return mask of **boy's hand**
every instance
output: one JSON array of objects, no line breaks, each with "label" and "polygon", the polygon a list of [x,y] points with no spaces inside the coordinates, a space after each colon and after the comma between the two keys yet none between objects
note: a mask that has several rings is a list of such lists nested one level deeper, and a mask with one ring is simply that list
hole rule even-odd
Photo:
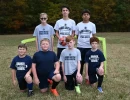
[{"label": "boy's hand", "polygon": [[17,85],[17,81],[15,80],[13,80],[13,85],[16,86]]},{"label": "boy's hand", "polygon": [[82,75],[81,74],[77,72],[76,77],[81,77]]},{"label": "boy's hand", "polygon": [[34,78],[34,83],[37,85],[39,85],[40,82],[38,78]]},{"label": "boy's hand", "polygon": [[66,76],[62,77],[64,78],[64,82],[67,82],[67,80]]},{"label": "boy's hand", "polygon": [[86,79],[89,80],[89,76],[87,75],[86,74]]},{"label": "boy's hand", "polygon": [[30,77],[30,73],[25,73],[27,74],[23,77],[26,79],[28,77]]}]

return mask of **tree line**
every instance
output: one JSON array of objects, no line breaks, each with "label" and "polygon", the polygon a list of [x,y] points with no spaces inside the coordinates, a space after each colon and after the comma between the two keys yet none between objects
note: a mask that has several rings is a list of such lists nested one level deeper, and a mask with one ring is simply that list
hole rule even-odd
[{"label": "tree line", "polygon": [[9,33],[31,32],[34,30],[35,26],[39,24],[40,22],[39,18],[39,14],[42,12],[46,12],[48,14],[49,18],[48,23],[54,26],[54,25],[58,19],[59,19],[62,17],[61,10],[61,6],[65,5],[69,6],[71,10],[70,13],[70,18],[74,19],[76,22],[77,23],[83,20],[82,19],[81,13],[83,9],[89,9],[91,13],[91,16],[90,21],[91,21],[96,24],[97,32],[110,32],[108,31],[115,32],[115,31],[122,32],[122,31],[126,32],[130,31],[130,27],[129,29],[130,23],[130,0],[0,0],[0,34]]}]

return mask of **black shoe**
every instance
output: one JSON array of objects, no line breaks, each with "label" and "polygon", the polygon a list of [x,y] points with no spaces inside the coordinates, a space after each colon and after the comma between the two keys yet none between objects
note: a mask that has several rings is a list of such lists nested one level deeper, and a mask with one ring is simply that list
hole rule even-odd
[{"label": "black shoe", "polygon": [[28,90],[28,95],[27,96],[29,97],[33,95],[34,95],[34,94],[33,90]]}]

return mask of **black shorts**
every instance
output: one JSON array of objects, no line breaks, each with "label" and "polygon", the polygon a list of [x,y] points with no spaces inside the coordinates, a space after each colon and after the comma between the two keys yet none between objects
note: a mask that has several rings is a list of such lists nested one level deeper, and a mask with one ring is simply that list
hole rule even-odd
[{"label": "black shorts", "polygon": [[66,74],[67,82],[65,82],[65,88],[68,90],[74,90],[75,86],[76,78],[77,70],[71,75],[67,75]]},{"label": "black shorts", "polygon": [[85,63],[84,59],[85,61],[85,57],[86,53],[92,48],[81,48],[77,47],[78,50],[79,48],[81,55],[81,60],[82,58],[81,62]]},{"label": "black shorts", "polygon": [[88,73],[89,79],[90,84],[96,83],[97,81],[97,76],[99,76],[96,70],[96,68],[92,68],[94,69],[88,69]]},{"label": "black shorts", "polygon": [[[20,90],[24,90],[27,89],[27,83],[24,77],[24,76],[20,78],[18,78],[18,82]],[[30,76],[33,78],[33,74],[31,72]]]},{"label": "black shorts", "polygon": [[20,78],[22,79],[18,79],[18,82],[20,90],[24,90],[27,89],[27,83],[24,78]]},{"label": "black shorts", "polygon": [[54,71],[53,71],[48,74],[50,75],[45,76],[47,75],[42,76],[38,76],[40,83],[39,84],[39,88],[42,89],[50,87],[49,86],[49,84],[48,79],[52,79],[52,78],[55,74],[54,75]]},{"label": "black shorts", "polygon": [[57,58],[60,59],[61,52],[66,48],[57,48]]}]

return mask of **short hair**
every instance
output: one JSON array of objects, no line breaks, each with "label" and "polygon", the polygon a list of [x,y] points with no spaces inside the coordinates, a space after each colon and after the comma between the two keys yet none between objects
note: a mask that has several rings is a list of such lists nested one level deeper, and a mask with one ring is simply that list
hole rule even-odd
[{"label": "short hair", "polygon": [[82,16],[84,13],[88,13],[90,16],[90,11],[88,9],[84,9],[82,12]]},{"label": "short hair", "polygon": [[91,37],[90,40],[90,45],[92,42],[96,42],[99,43],[99,39],[98,38],[94,36],[95,37]]},{"label": "short hair", "polygon": [[26,44],[19,44],[18,46],[18,50],[20,48],[25,48],[27,51],[27,47]]},{"label": "short hair", "polygon": [[67,8],[70,12],[70,8],[67,6],[62,6],[61,8],[61,12],[63,8]]},{"label": "short hair", "polygon": [[71,35],[70,35],[66,37],[66,42],[70,42],[72,39],[74,42],[74,37]]},{"label": "short hair", "polygon": [[40,44],[44,41],[48,42],[50,45],[50,40],[47,38],[43,38],[40,42]]},{"label": "short hair", "polygon": [[40,13],[40,18],[42,15],[46,15],[47,17],[48,19],[48,17],[47,13]]}]

